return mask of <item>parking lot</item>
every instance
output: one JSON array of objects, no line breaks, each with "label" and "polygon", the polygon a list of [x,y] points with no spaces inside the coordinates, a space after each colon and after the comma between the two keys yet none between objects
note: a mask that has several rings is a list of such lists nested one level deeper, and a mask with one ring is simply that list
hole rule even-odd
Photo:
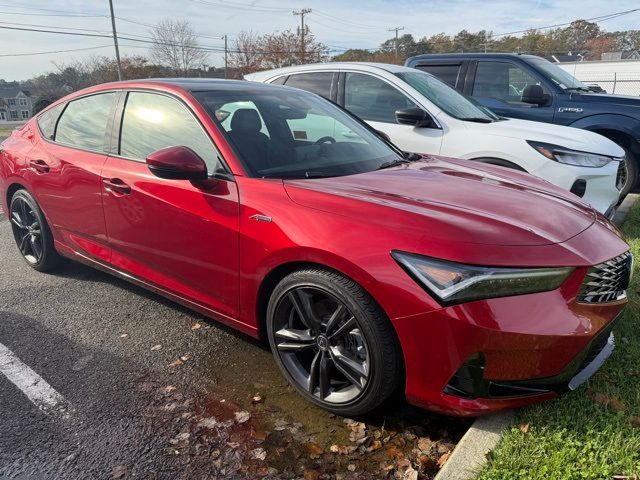
[{"label": "parking lot", "polygon": [[9,222],[2,217],[0,224],[0,260],[4,268],[0,283],[0,344],[61,396],[54,408],[38,407],[15,385],[0,373],[0,477],[48,478],[256,478],[337,478],[390,478],[415,468],[423,479],[432,477],[469,423],[409,408],[398,398],[370,417],[349,422],[318,409],[299,397],[287,385],[265,347],[162,298],[107,275],[72,262],[53,276],[33,272],[16,253]]}]

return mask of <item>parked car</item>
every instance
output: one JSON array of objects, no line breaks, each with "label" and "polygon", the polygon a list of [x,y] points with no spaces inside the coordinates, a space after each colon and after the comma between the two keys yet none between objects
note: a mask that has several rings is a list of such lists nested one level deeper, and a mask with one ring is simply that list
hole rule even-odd
[{"label": "parked car", "polygon": [[291,67],[246,75],[247,80],[297,87],[319,94],[337,103],[367,122],[374,128],[387,134],[394,143],[404,150],[460,158],[509,167],[536,175],[581,197],[607,216],[612,216],[619,199],[621,185],[617,184],[617,171],[624,152],[610,140],[591,132],[519,120],[509,120],[499,117],[465,97],[431,75],[407,67],[385,64],[355,63],[332,63]]},{"label": "parked car", "polygon": [[181,303],[256,338],[266,338],[284,375],[303,397],[328,410],[348,416],[372,410],[400,386],[412,404],[456,415],[475,415],[549,399],[568,388],[575,388],[593,374],[613,349],[612,325],[625,305],[631,261],[628,245],[605,218],[571,193],[529,175],[491,165],[402,153],[353,116],[318,96],[300,90],[239,81],[181,79],[120,82],[93,87],[67,96],[27,123],[0,146],[0,196],[21,256],[37,271],[51,271],[66,257],[102,269]]},{"label": "parked car", "polygon": [[531,120],[575,127],[598,133],[614,141],[624,149],[626,154],[625,169],[620,171],[623,196],[637,186],[640,160],[640,98],[628,96],[600,94],[591,86],[585,85],[565,70],[543,58],[531,55],[467,53],[469,54],[456,54],[418,55],[407,59],[405,65],[430,73],[462,92],[473,97],[479,102],[501,116]]}]

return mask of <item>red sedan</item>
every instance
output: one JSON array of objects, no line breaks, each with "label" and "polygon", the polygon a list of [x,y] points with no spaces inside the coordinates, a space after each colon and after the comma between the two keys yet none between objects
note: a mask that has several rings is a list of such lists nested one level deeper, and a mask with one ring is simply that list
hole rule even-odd
[{"label": "red sedan", "polygon": [[125,82],[98,86],[64,97],[10,136],[0,149],[0,189],[4,212],[11,220],[17,246],[27,263],[40,272],[52,270],[65,258],[83,262],[153,290],[250,335],[268,339],[277,362],[290,383],[307,399],[338,414],[353,415],[372,410],[400,386],[412,404],[451,414],[474,415],[544,400],[585,382],[613,351],[612,326],[625,304],[632,259],[627,244],[608,221],[575,196],[534,177],[499,167],[401,152],[354,117],[316,95],[284,87],[232,81],[165,80]]}]

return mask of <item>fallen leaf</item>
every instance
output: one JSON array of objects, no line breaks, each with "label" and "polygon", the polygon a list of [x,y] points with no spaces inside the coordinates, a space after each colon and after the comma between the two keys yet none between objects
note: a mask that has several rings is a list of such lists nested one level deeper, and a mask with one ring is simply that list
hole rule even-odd
[{"label": "fallen leaf", "polygon": [[186,356],[181,356],[180,359],[182,362],[187,362],[190,358],[191,357],[184,355]]},{"label": "fallen leaf", "polygon": [[631,416],[630,419],[630,423],[635,427],[640,428],[640,417],[636,416]]},{"label": "fallen leaf", "polygon": [[183,364],[184,362],[180,359],[176,359],[176,360],[172,362],[168,365],[170,368],[174,368],[179,366]]},{"label": "fallen leaf", "polygon": [[124,333],[120,335],[121,338],[125,338],[129,336],[127,333]]},{"label": "fallen leaf", "polygon": [[202,428],[213,429],[218,423],[215,417],[208,417],[203,419],[197,424],[197,427]]},{"label": "fallen leaf", "polygon": [[240,445],[240,443],[234,442],[227,442],[227,446],[228,446],[233,449],[237,449]]},{"label": "fallen leaf", "polygon": [[319,480],[321,475],[319,471],[315,470],[305,470],[304,475],[304,480]]},{"label": "fallen leaf", "polygon": [[175,438],[169,440],[169,442],[173,445],[186,441],[189,439],[190,435],[188,432],[178,434]]},{"label": "fallen leaf", "polygon": [[267,436],[266,432],[262,430],[256,430],[252,429],[252,438],[261,442],[265,441]]},{"label": "fallen leaf", "polygon": [[376,451],[382,448],[382,443],[380,440],[376,440],[372,442],[372,443],[367,449],[368,452]]},{"label": "fallen leaf", "polygon": [[158,344],[156,345],[155,345],[149,350],[154,351],[159,351],[162,347],[162,345]]},{"label": "fallen leaf", "polygon": [[239,423],[244,423],[248,421],[251,417],[250,413],[245,411],[238,411],[240,412],[235,412],[235,420]]},{"label": "fallen leaf", "polygon": [[451,452],[445,452],[438,460],[438,467],[441,468],[445,465],[449,457],[450,453]]},{"label": "fallen leaf", "polygon": [[176,387],[172,385],[167,385],[169,386],[164,387],[163,392],[167,394],[168,394],[175,391],[176,389]]},{"label": "fallen leaf", "polygon": [[418,440],[417,445],[419,450],[423,452],[429,451],[432,445],[432,441],[427,437],[420,437]]},{"label": "fallen leaf", "polygon": [[250,452],[250,458],[251,458],[255,460],[259,460],[264,461],[266,458],[266,451],[262,448],[256,448]]},{"label": "fallen leaf", "polygon": [[356,469],[356,468],[355,464],[349,464],[347,468],[350,472],[354,472]]},{"label": "fallen leaf", "polygon": [[418,471],[416,470],[411,466],[409,466],[405,471],[403,475],[403,480],[418,480]]},{"label": "fallen leaf", "polygon": [[529,423],[521,423],[519,426],[520,431],[525,434],[528,433],[529,429]]},{"label": "fallen leaf", "polygon": [[339,446],[334,444],[335,445],[331,445],[329,449],[331,453],[338,453],[340,451],[340,447]]},{"label": "fallen leaf", "polygon": [[625,411],[626,407],[622,401],[616,396],[612,396],[610,400],[610,407],[617,412],[621,412]]},{"label": "fallen leaf", "polygon": [[306,445],[306,446],[312,459],[316,459],[320,457],[324,452],[324,450],[318,445],[314,443],[310,443]]},{"label": "fallen leaf", "polygon": [[124,465],[116,465],[112,470],[112,479],[117,480],[115,479],[120,479],[124,478],[127,474],[127,467]]},{"label": "fallen leaf", "polygon": [[426,470],[433,467],[433,460],[427,455],[420,455],[419,459],[421,470]]},{"label": "fallen leaf", "polygon": [[264,398],[263,397],[259,395],[254,395],[252,399],[252,403],[255,405],[256,404],[262,403],[264,402]]},{"label": "fallen leaf", "polygon": [[587,389],[587,396],[591,398],[596,402],[604,406],[608,406],[610,402],[610,398],[606,395],[591,389]]},{"label": "fallen leaf", "polygon": [[197,330],[201,328],[201,324],[200,323],[196,323],[191,326],[191,330]]}]

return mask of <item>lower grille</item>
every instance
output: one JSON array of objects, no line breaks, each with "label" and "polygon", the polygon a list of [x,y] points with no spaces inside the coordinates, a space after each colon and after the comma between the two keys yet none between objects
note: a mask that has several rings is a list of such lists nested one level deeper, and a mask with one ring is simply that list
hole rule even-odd
[{"label": "lower grille", "polygon": [[633,258],[631,252],[626,252],[608,261],[594,266],[590,268],[580,289],[578,296],[578,302],[587,303],[604,303],[618,300],[626,297],[626,290],[629,284],[629,280],[631,273]]}]

